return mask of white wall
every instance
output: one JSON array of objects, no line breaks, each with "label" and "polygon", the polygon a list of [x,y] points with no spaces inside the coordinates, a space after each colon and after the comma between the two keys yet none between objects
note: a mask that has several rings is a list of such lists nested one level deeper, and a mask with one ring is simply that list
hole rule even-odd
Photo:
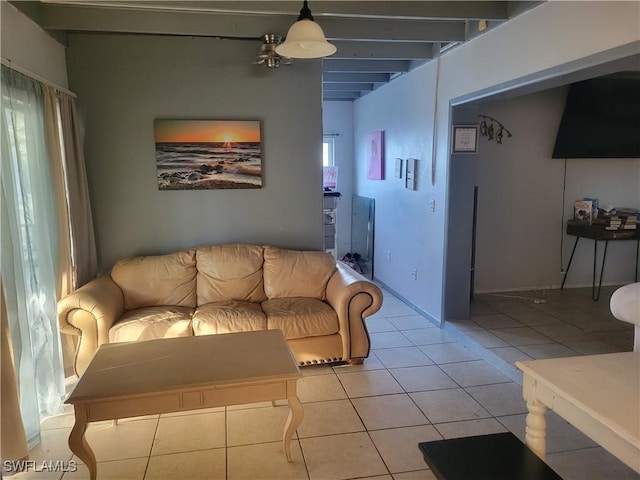
[{"label": "white wall", "polygon": [[[374,266],[375,277],[416,305],[430,314],[429,305],[438,305],[440,292],[438,288],[426,288],[433,273],[442,271],[438,258],[434,253],[441,250],[441,232],[437,231],[438,226],[437,215],[443,220],[443,204],[437,204],[436,213],[430,212],[429,203],[434,196],[434,190],[431,183],[432,126],[434,102],[433,93],[435,89],[435,64],[431,63],[409,75],[402,76],[387,85],[357,101],[355,112],[355,194],[375,198],[375,243]],[[384,180],[367,180],[368,134],[384,130],[385,152]],[[395,158],[405,159],[410,158],[417,159],[417,191],[406,189],[404,179],[394,177]],[[417,280],[410,275],[413,269],[417,270]]]},{"label": "white wall", "polygon": [[[585,197],[595,197],[607,204],[640,208],[640,159],[570,159],[566,161],[566,190],[563,195],[565,160],[550,158],[564,106],[567,88],[561,87],[512,99],[483,103],[478,106],[478,113],[496,118],[515,135],[499,144],[481,137],[478,159],[477,184],[479,188],[477,227],[475,292],[515,289],[559,287],[562,281],[561,268],[566,266],[576,238],[565,235],[565,221],[573,217],[573,201]],[[619,241],[609,243],[603,284],[621,284],[632,280],[634,274],[635,242]],[[580,240],[566,283],[567,287],[592,285],[593,240]],[[561,244],[563,248],[561,265]]]},{"label": "white wall", "polygon": [[336,191],[340,192],[341,196],[338,202],[337,217],[337,250],[338,258],[342,258],[346,253],[351,252],[351,227],[353,184],[353,103],[340,101],[328,101],[323,103],[323,133],[334,139],[334,157],[335,163],[338,167],[338,183]]},{"label": "white wall", "polygon": [[[227,242],[269,244],[294,248],[321,249],[323,237],[322,222],[322,170],[321,65],[319,60],[297,62],[287,69],[271,70],[251,63],[257,48],[256,42],[223,40],[210,38],[115,35],[70,34],[67,54],[70,84],[78,96],[79,107],[86,120],[86,157],[101,269],[106,269],[116,260],[126,256],[169,252],[198,245]],[[262,120],[263,148],[263,188],[249,190],[161,191],[157,188],[153,123],[154,118],[229,119]]]},{"label": "white wall", "polygon": [[11,62],[63,88],[67,88],[67,76],[65,54],[65,48],[46,33],[31,20],[6,1],[0,1],[1,34],[0,45],[2,58]]},{"label": "white wall", "polygon": [[[473,40],[456,48],[426,65],[355,102],[356,192],[376,198],[376,276],[436,320],[445,319],[445,302],[467,303],[469,275],[466,253],[447,246],[447,228],[457,221],[455,210],[446,215],[449,189],[456,189],[455,179],[450,179],[449,148],[450,118],[449,104],[453,99],[519,79],[576,62],[640,40],[639,18],[640,4],[636,2],[546,2]],[[422,161],[418,189],[413,200],[406,201],[396,188],[387,163],[387,180],[375,182],[364,179],[366,134],[376,130],[385,130],[387,137],[387,159],[410,151]],[[437,99],[435,162],[435,184],[432,188],[425,173],[431,166],[433,102],[436,75],[440,78]],[[418,267],[418,279],[413,281],[407,271],[413,266]],[[436,203],[436,211],[432,214],[427,207],[432,198]],[[392,250],[392,262],[385,263],[387,250]],[[452,294],[458,296],[447,301],[446,296]],[[448,291],[444,291],[443,286],[447,278]],[[450,260],[460,257],[458,265]]]}]

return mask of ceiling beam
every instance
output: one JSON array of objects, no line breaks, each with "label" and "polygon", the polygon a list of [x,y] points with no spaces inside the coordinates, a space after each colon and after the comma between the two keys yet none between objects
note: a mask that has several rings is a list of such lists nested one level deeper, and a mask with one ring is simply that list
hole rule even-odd
[{"label": "ceiling beam", "polygon": [[[285,34],[293,21],[288,17],[269,15],[219,14],[188,11],[178,11],[129,9],[116,7],[110,8],[101,8],[79,5],[57,5],[48,3],[43,5],[41,13],[41,26],[48,30],[58,30],[186,35],[211,36],[243,38],[257,38],[266,33]],[[366,19],[327,17],[320,22],[327,38],[334,39],[416,41],[422,42],[461,41],[465,39],[465,23],[461,21],[456,22],[446,21],[438,22],[407,20],[372,20]]]},{"label": "ceiling beam", "polygon": [[339,99],[344,100],[348,99],[350,100],[362,97],[360,91],[323,91],[323,99]]},{"label": "ceiling beam", "polygon": [[374,58],[383,59],[429,59],[433,58],[433,43],[414,42],[352,41],[337,40],[332,42],[337,48],[337,52],[330,58],[355,59],[370,59]]},{"label": "ceiling beam", "polygon": [[390,79],[390,74],[386,73],[369,73],[365,72],[361,73],[343,72],[327,72],[323,74],[323,84],[332,83],[341,83],[345,82],[358,83],[387,83]]},{"label": "ceiling beam", "polygon": [[[328,1],[312,1],[310,7],[314,16],[323,18],[329,16],[381,18],[409,18],[429,20],[457,20],[461,19],[508,20],[510,2],[497,0],[495,1]],[[182,11],[270,15],[297,16],[303,2],[291,1],[221,1],[191,0],[137,0],[124,2],[112,0],[43,0],[43,3],[51,5],[101,6],[162,11]]]},{"label": "ceiling beam", "polygon": [[323,72],[360,72],[383,73],[388,73],[405,72],[409,71],[409,61],[405,60],[357,60],[325,59],[323,62]]},{"label": "ceiling beam", "polygon": [[62,6],[46,4],[42,8],[41,25],[45,30],[58,30],[131,33],[181,35],[245,38],[259,38],[266,33],[285,34],[291,23],[288,18],[272,16],[256,16],[224,15],[177,11],[178,12],[159,11],[129,10],[118,8],[98,8],[83,6]]},{"label": "ceiling beam", "polygon": [[324,91],[361,91],[359,92],[368,91],[374,91],[374,84],[370,83],[327,83],[323,85]]},{"label": "ceiling beam", "polygon": [[322,27],[327,38],[337,40],[341,39],[393,41],[436,42],[460,41],[465,39],[465,21],[429,21],[407,20],[388,20],[353,18],[324,18],[318,21]]}]

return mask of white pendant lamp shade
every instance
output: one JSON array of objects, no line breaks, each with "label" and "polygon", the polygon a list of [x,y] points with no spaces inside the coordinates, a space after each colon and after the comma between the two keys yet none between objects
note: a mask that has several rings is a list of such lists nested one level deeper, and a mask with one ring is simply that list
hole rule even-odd
[{"label": "white pendant lamp shade", "polygon": [[297,21],[290,27],[284,42],[276,47],[276,53],[284,57],[293,58],[322,58],[334,54],[337,50],[335,46],[329,43],[326,39],[324,33],[319,25],[314,21],[306,1],[305,2]]}]

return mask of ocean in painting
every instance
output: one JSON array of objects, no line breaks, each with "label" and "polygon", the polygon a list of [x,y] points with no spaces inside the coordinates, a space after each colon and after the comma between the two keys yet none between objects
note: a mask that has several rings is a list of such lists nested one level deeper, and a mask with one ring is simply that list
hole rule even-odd
[{"label": "ocean in painting", "polygon": [[218,189],[261,188],[262,184],[261,149],[260,143],[214,142],[216,143],[156,143],[156,159],[159,190],[198,189]]}]

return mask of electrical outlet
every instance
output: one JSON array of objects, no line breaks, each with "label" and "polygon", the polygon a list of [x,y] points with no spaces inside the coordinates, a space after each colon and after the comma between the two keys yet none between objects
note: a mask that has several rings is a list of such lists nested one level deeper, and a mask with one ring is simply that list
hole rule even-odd
[{"label": "electrical outlet", "polygon": [[391,254],[391,250],[388,250],[387,253],[387,258],[388,262],[391,262],[392,260]]},{"label": "electrical outlet", "polygon": [[417,281],[417,269],[412,269],[411,271],[411,275],[415,281],[416,279]]},{"label": "electrical outlet", "polygon": [[431,212],[435,212],[435,199],[432,199],[430,202],[430,208]]}]

